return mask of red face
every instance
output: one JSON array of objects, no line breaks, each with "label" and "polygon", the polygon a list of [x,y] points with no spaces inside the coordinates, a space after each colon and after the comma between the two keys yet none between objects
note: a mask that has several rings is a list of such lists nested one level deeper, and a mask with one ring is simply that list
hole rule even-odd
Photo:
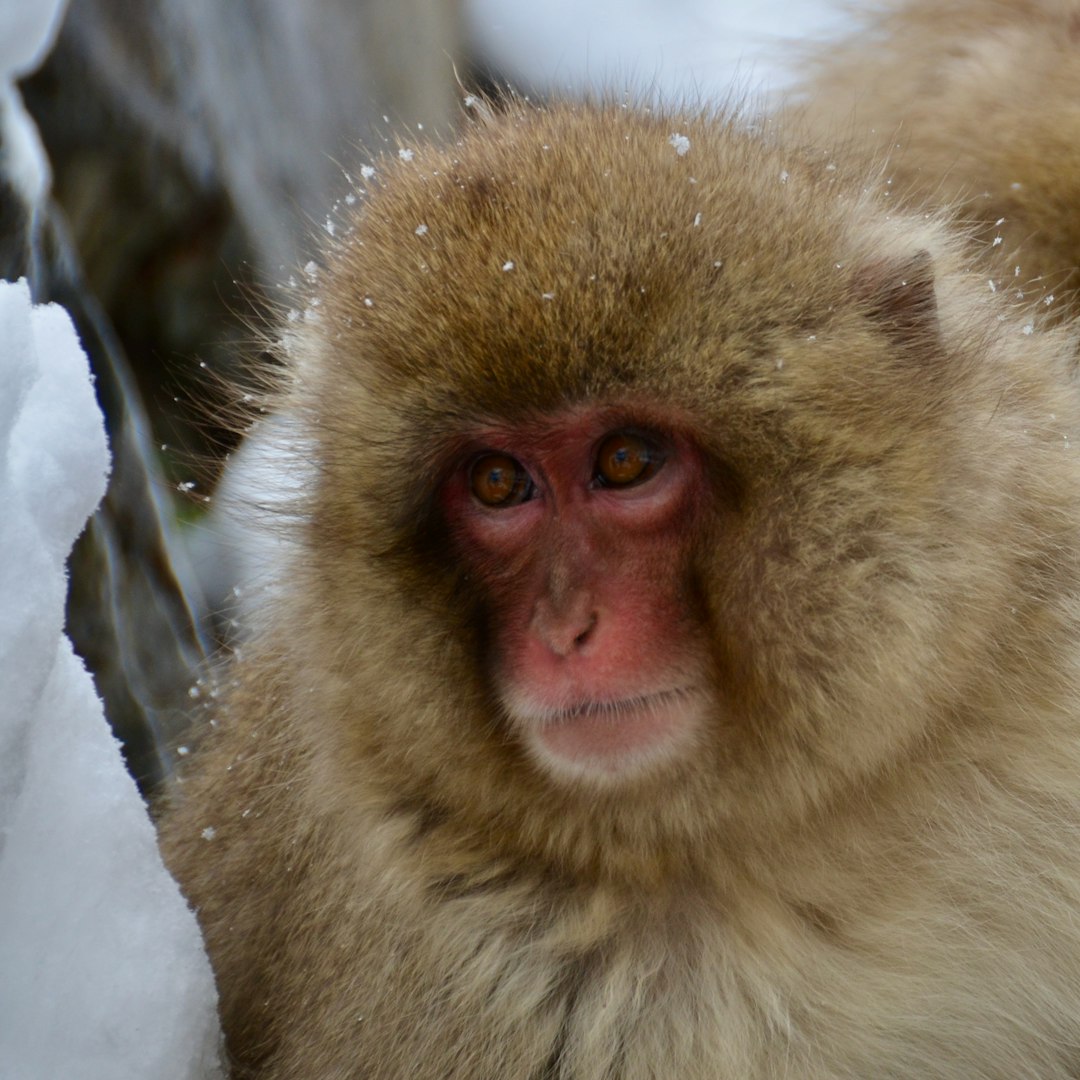
[{"label": "red face", "polygon": [[530,754],[543,766],[562,776],[615,779],[690,752],[699,734],[707,694],[695,620],[686,594],[688,547],[703,486],[701,457],[688,440],[665,429],[613,421],[611,414],[593,410],[517,429],[489,429],[475,439],[444,489],[444,506],[467,567],[481,583],[494,619],[495,681],[506,713]]}]

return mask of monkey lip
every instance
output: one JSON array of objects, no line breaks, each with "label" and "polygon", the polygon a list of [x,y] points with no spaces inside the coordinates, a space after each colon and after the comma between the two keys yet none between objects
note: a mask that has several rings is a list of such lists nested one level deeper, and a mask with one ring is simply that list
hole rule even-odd
[{"label": "monkey lip", "polygon": [[689,688],[676,688],[614,700],[587,700],[558,708],[522,707],[520,703],[510,711],[526,723],[526,742],[535,757],[548,768],[560,774],[605,779],[637,772],[670,759],[691,742],[697,730],[701,703],[699,695]]}]

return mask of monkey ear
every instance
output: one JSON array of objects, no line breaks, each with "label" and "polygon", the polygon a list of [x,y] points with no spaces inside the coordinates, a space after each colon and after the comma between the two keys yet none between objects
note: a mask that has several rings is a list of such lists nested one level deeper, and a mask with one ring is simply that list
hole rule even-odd
[{"label": "monkey ear", "polygon": [[899,346],[916,345],[924,347],[927,342],[938,338],[939,333],[933,262],[928,251],[922,250],[906,260],[884,260],[865,265],[856,277],[855,291],[864,300],[867,317],[881,325]]}]

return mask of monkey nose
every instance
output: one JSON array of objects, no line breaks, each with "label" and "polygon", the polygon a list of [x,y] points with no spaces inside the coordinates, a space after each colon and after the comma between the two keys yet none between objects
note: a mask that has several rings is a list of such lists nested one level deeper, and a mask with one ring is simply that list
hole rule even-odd
[{"label": "monkey nose", "polygon": [[532,622],[532,630],[543,644],[554,654],[561,657],[567,657],[583,649],[594,634],[598,621],[598,614],[590,603],[576,603],[563,610],[557,609],[545,598],[537,604]]}]

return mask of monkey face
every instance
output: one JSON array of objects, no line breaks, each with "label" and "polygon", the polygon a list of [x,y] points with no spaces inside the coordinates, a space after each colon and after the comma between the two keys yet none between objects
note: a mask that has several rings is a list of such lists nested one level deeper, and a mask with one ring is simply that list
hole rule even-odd
[{"label": "monkey face", "polygon": [[708,690],[696,624],[683,585],[703,480],[701,458],[689,439],[607,408],[578,410],[514,429],[492,429],[477,434],[442,488],[441,497],[459,558],[479,580],[493,626],[490,670],[511,730],[541,767],[558,775],[602,780],[622,777],[688,751],[701,737]]}]

